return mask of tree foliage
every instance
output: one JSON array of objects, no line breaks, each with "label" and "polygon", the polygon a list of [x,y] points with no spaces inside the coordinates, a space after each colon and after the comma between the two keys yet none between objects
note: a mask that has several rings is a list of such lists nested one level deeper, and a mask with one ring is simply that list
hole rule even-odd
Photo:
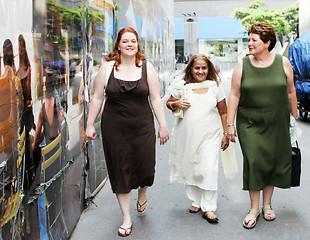
[{"label": "tree foliage", "polygon": [[263,1],[253,1],[249,6],[235,9],[232,13],[231,16],[235,19],[241,20],[241,24],[245,27],[245,31],[242,33],[246,33],[248,28],[255,22],[265,22],[271,25],[275,30],[277,34],[280,41],[282,41],[283,37],[291,34],[295,34],[298,36],[299,9],[298,2],[286,8],[279,10],[269,9],[265,10],[262,8],[266,3]]},{"label": "tree foliage", "polygon": [[298,35],[296,36],[299,37],[299,5],[300,4],[296,3],[289,6],[288,7],[281,10],[280,10],[283,15],[285,19],[289,24],[289,31],[294,34],[294,33]]},{"label": "tree foliage", "polygon": [[53,16],[57,16],[57,17],[61,23],[67,26],[71,24],[78,26],[81,24],[82,18],[82,11],[86,12],[85,13],[86,22],[87,28],[91,22],[94,24],[99,26],[104,24],[104,12],[86,7],[82,8],[80,3],[77,4],[78,8],[71,8],[61,4],[55,2],[55,1],[51,0],[47,0],[48,8],[48,15],[52,20]]}]

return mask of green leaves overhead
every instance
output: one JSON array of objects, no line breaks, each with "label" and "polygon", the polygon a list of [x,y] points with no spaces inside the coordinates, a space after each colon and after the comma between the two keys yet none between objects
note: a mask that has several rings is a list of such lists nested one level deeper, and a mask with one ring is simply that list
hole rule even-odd
[{"label": "green leaves overhead", "polygon": [[249,6],[241,8],[236,9],[232,12],[231,16],[235,19],[241,20],[241,24],[246,28],[242,33],[247,33],[247,29],[255,22],[265,22],[273,26],[280,40],[285,36],[287,36],[290,34],[298,34],[299,11],[299,7],[298,2],[286,8],[279,10],[269,9],[265,10],[262,8],[266,3],[263,1],[253,1]]}]

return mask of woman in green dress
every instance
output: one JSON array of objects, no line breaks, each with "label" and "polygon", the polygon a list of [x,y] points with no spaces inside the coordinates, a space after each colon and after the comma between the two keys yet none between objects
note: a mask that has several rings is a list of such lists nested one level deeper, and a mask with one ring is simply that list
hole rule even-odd
[{"label": "woman in green dress", "polygon": [[[229,141],[235,142],[236,130],[237,129],[240,144],[243,156],[243,190],[248,190],[251,202],[251,208],[243,222],[243,226],[248,229],[252,228],[256,225],[256,221],[260,214],[259,206],[260,198],[260,190],[263,194],[263,204],[262,213],[265,220],[270,221],[274,220],[276,216],[271,206],[271,200],[274,187],[285,188],[290,188],[291,184],[291,147],[289,131],[290,113],[297,119],[297,102],[293,79],[293,71],[290,63],[287,58],[271,52],[275,45],[276,41],[276,35],[275,31],[269,24],[261,22],[257,22],[250,27],[248,31],[249,38],[248,43],[249,55],[238,62],[233,73],[231,85],[231,90],[228,103],[227,128]],[[236,127],[235,129],[234,121],[237,110]]]}]

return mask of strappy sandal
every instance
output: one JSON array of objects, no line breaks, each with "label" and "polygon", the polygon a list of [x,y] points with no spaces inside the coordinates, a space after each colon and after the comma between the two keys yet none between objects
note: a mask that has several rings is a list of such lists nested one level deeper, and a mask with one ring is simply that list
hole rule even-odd
[{"label": "strappy sandal", "polygon": [[[253,209],[251,208],[248,213],[248,214],[245,218],[243,222],[243,224],[244,228],[249,229],[251,229],[255,227],[257,222],[257,220],[260,216],[260,211],[255,209]],[[252,220],[252,223],[249,227],[248,225],[249,221],[250,223]],[[246,219],[248,219],[247,223],[246,220]]]},{"label": "strappy sandal", "polygon": [[[137,212],[141,214],[145,212],[147,209],[147,200],[142,204],[139,203],[139,200],[137,200]],[[144,206],[146,207],[142,209],[143,206]]]},{"label": "strappy sandal", "polygon": [[206,212],[201,216],[208,221],[208,222],[212,224],[216,224],[218,223],[218,219],[216,215],[213,211],[208,211]]},{"label": "strappy sandal", "polygon": [[[126,237],[130,235],[132,231],[132,224],[130,227],[126,228],[120,226],[118,231],[118,235],[122,237]],[[123,232],[125,233],[121,233],[120,230],[120,229],[125,231]],[[128,232],[129,230],[129,234]]]},{"label": "strappy sandal", "polygon": [[[267,221],[271,221],[275,220],[276,216],[274,211],[271,206],[272,205],[264,205],[262,209],[262,213],[265,220]],[[271,217],[272,216],[274,217]]]},{"label": "strappy sandal", "polygon": [[189,208],[189,212],[192,213],[198,213],[200,210],[200,208],[192,206]]}]

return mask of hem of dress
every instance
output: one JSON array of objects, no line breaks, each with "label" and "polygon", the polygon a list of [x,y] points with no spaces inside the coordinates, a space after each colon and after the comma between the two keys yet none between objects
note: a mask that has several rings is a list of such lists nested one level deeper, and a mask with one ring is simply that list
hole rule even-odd
[{"label": "hem of dress", "polygon": [[270,186],[271,186],[283,189],[289,189],[292,187],[290,186],[282,186],[269,184],[269,185],[264,186],[264,187],[253,189],[248,188],[244,187],[243,186],[242,190],[247,191],[262,191],[265,187]]},{"label": "hem of dress", "polygon": [[173,179],[175,180],[170,179],[170,183],[180,183],[186,185],[195,186],[200,188],[204,190],[211,191],[216,191],[219,189],[217,188],[206,188],[201,186],[201,185],[193,183],[187,182],[183,180]]},{"label": "hem of dress", "polygon": [[112,189],[112,192],[115,194],[125,194],[129,193],[133,190],[140,188],[138,187],[143,187],[141,188],[146,187],[151,187],[153,184],[149,185],[145,185],[136,187],[134,187],[129,190],[125,189],[127,190],[122,190],[116,191]]}]

